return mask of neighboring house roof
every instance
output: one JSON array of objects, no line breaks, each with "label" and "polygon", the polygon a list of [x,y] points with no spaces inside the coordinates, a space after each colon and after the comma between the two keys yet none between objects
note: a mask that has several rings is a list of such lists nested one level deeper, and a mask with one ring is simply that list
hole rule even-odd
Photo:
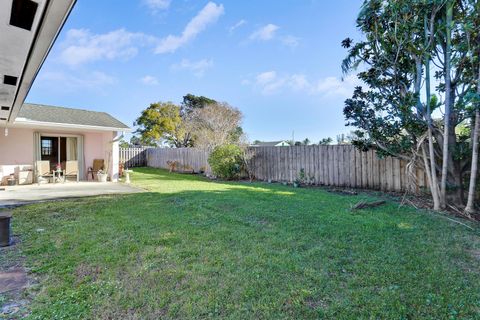
[{"label": "neighboring house roof", "polygon": [[276,141],[264,142],[260,142],[253,145],[254,146],[264,147],[273,146],[285,145],[289,143],[288,142],[284,140],[280,140],[282,141]]},{"label": "neighboring house roof", "polygon": [[107,113],[77,109],[53,106],[25,103],[20,110],[15,123],[28,123],[33,124],[38,123],[55,125],[67,125],[73,127],[82,127],[116,129],[119,131],[130,131],[129,127],[123,123]]}]

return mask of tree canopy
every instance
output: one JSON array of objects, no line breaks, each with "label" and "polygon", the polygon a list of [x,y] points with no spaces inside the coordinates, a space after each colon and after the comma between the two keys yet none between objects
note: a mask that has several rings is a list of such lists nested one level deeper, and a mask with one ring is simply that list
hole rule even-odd
[{"label": "tree canopy", "polygon": [[[341,66],[344,73],[355,72],[364,85],[356,87],[351,98],[345,101],[344,114],[348,125],[358,128],[353,143],[363,150],[375,147],[380,155],[389,155],[404,159],[423,167],[426,171],[436,209],[447,206],[447,189],[454,198],[455,205],[462,206],[465,202],[463,193],[468,175],[477,176],[476,168],[469,171],[472,160],[475,138],[473,125],[477,118],[472,111],[479,107],[475,100],[478,95],[477,85],[479,81],[479,2],[475,0],[401,0],[395,1],[365,0],[357,18],[357,26],[363,36],[358,42],[348,37],[341,44],[349,51]],[[458,134],[458,127],[469,123],[466,134]]]},{"label": "tree canopy", "polygon": [[134,124],[138,127],[135,133],[139,135],[142,144],[147,145],[160,145],[164,143],[172,147],[197,147],[211,149],[218,145],[230,143],[238,144],[244,137],[244,133],[241,127],[242,114],[239,110],[225,103],[220,103],[208,98],[202,96],[198,97],[190,94],[185,96],[181,105],[177,105],[171,102],[159,102],[150,104],[150,106],[141,112]]},{"label": "tree canopy", "polygon": [[226,103],[213,103],[202,108],[198,108],[191,112],[189,119],[190,125],[195,137],[195,145],[198,147],[211,150],[218,146],[228,144],[236,144],[243,138],[243,131],[241,128],[242,114],[239,109],[233,107]]},{"label": "tree canopy", "polygon": [[170,102],[159,102],[155,103],[152,103],[147,109],[143,110],[139,118],[138,117],[134,125],[138,126],[136,133],[140,134],[142,142],[147,145],[158,145],[165,142],[171,146],[178,147],[187,147],[192,145],[192,138],[183,119],[180,114],[181,110],[180,107]]},{"label": "tree canopy", "polygon": [[188,114],[195,110],[195,109],[199,109],[204,107],[208,105],[218,103],[215,100],[204,96],[196,96],[192,94],[188,94],[183,97],[183,100],[181,104],[181,114],[183,115]]}]

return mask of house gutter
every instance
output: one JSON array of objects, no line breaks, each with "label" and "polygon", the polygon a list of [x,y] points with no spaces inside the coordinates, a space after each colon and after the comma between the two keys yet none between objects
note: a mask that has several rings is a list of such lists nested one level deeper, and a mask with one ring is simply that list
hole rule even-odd
[{"label": "house gutter", "polygon": [[98,126],[75,124],[50,122],[48,122],[29,120],[24,118],[17,118],[13,126],[9,127],[23,127],[30,128],[47,127],[67,129],[81,129],[97,131],[109,131],[126,132],[130,132],[133,130],[130,128],[124,128],[110,127]]},{"label": "house gutter", "polygon": [[[54,43],[58,37],[76,2],[76,0],[69,0],[70,4],[69,6],[65,8],[62,20],[57,27],[54,35],[49,42],[48,47],[38,49],[42,44],[41,38],[46,32],[48,37],[49,29],[46,30],[46,19],[53,7],[58,7],[67,1],[57,1],[47,0],[44,10],[40,18],[37,30],[35,32],[34,40],[29,50],[24,68],[18,82],[17,90],[13,101],[9,116],[6,124],[14,122],[23,104],[25,99],[29,92],[34,82]],[[39,54],[41,58],[37,58]]]},{"label": "house gutter", "polygon": [[117,135],[113,138],[112,143],[114,143],[120,141],[122,138],[123,140],[124,135],[124,131],[119,132],[121,133],[117,133]]}]

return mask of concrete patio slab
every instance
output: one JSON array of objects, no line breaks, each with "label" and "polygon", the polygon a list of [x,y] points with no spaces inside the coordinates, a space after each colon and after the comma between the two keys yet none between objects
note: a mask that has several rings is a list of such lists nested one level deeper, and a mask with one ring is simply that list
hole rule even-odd
[{"label": "concrete patio slab", "polygon": [[13,207],[38,202],[63,199],[116,194],[125,194],[142,192],[145,191],[127,184],[106,182],[108,183],[94,182],[69,182],[67,183],[46,184],[38,185],[29,185],[2,187],[3,190],[0,191],[0,208]]}]

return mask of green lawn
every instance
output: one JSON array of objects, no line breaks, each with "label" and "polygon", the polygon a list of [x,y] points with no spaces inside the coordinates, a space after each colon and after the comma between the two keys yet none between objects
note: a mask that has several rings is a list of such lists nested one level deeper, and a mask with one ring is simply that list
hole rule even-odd
[{"label": "green lawn", "polygon": [[14,211],[14,232],[21,236],[20,248],[32,273],[39,279],[39,284],[30,289],[32,319],[204,319],[208,318],[247,319],[480,319],[480,228],[475,225],[473,231],[437,215],[404,207],[392,202],[378,208],[351,213],[349,206],[368,196],[349,196],[333,194],[320,189],[300,189],[274,184],[216,183],[197,176],[173,174],[153,169],[136,169],[133,178],[135,184],[147,189],[147,193],[38,204],[19,208]]}]

